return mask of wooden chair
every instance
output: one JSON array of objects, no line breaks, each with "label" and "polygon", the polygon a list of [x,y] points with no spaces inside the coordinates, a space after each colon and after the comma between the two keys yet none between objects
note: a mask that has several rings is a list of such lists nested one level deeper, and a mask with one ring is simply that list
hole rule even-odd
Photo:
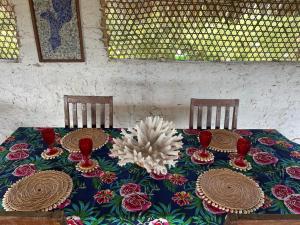
[{"label": "wooden chair", "polygon": [[64,215],[63,211],[55,211],[53,212],[0,212],[0,224],[3,225],[67,225]]},{"label": "wooden chair", "polygon": [[91,107],[91,122],[92,126],[91,127],[95,128],[97,124],[96,116],[97,114],[97,105],[100,105],[100,116],[98,117],[100,120],[100,124],[101,128],[107,127],[105,125],[106,117],[105,113],[106,105],[108,105],[108,112],[109,128],[113,127],[113,96],[77,96],[65,95],[64,98],[65,125],[66,129],[70,127],[71,116],[70,115],[70,104],[72,112],[73,120],[73,127],[78,129],[78,122],[77,107],[80,103],[81,107],[82,117],[82,127],[84,128],[88,127],[87,123],[88,121],[88,117],[87,113],[89,104]]},{"label": "wooden chair", "polygon": [[[197,129],[213,129],[212,124],[212,119],[214,118],[213,114],[213,108],[216,108],[215,113],[215,129],[220,129],[221,117],[222,112],[222,108],[225,108],[224,125],[224,129],[237,129],[237,120],[239,103],[239,99],[198,99],[192,98],[190,106],[190,113],[189,128],[192,129],[194,128],[194,111],[196,111],[197,123]],[[202,121],[205,117],[203,118],[204,110],[206,108],[206,122],[204,126]],[[232,116],[230,116],[230,108],[233,108],[232,112]],[[231,128],[229,125],[231,117]]]},{"label": "wooden chair", "polygon": [[225,220],[224,225],[300,225],[300,215],[286,214],[288,215],[278,214],[250,214],[248,215],[228,214]]}]

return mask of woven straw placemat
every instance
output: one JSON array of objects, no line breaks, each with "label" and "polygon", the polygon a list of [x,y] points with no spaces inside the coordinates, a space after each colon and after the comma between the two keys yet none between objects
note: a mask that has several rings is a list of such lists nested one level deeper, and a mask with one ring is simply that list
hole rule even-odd
[{"label": "woven straw placemat", "polygon": [[83,138],[91,138],[93,142],[93,151],[98,149],[102,147],[106,143],[108,139],[108,135],[103,132],[103,130],[95,128],[82,128],[84,129],[79,129],[71,132],[66,135],[61,139],[61,143],[62,147],[72,153],[76,152],[80,152],[79,145],[79,140]]},{"label": "woven straw placemat", "polygon": [[7,191],[4,196],[3,201],[3,206],[6,211],[47,211],[55,208],[62,203],[68,198],[71,193],[73,187],[73,183],[71,177],[67,174],[60,171],[49,170],[45,171],[38,172],[30,176],[22,178],[11,186]]},{"label": "woven straw placemat", "polygon": [[213,206],[227,212],[244,214],[253,212],[262,206],[264,202],[264,194],[262,190],[256,182],[248,177],[240,173],[227,169],[213,169],[204,173],[198,177],[196,184],[196,194],[202,199]]},{"label": "woven straw placemat", "polygon": [[231,131],[225,130],[221,130],[217,129],[219,130],[210,130],[210,131],[212,134],[212,139],[210,144],[208,148],[212,150],[228,153],[233,152],[237,152],[236,146],[237,144],[237,142],[240,137],[238,134]]}]

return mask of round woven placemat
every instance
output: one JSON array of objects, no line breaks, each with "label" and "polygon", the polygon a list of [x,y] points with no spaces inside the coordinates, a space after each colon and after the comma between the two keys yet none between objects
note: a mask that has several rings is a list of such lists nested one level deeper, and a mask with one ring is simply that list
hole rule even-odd
[{"label": "round woven placemat", "polygon": [[47,171],[38,172],[30,176],[23,178],[12,185],[7,191],[4,196],[3,201],[3,206],[6,211],[47,211],[55,208],[62,203],[68,198],[71,193],[73,187],[73,183],[71,177],[67,174],[60,171],[49,170]]},{"label": "round woven placemat", "polygon": [[237,142],[240,137],[239,135],[231,131],[225,130],[210,130],[210,131],[212,134],[212,138],[211,142],[209,146],[209,149],[222,152],[237,152],[236,146],[237,144]]},{"label": "round woven placemat", "polygon": [[93,142],[93,151],[98,149],[104,145],[107,141],[108,139],[108,135],[104,133],[101,129],[91,128],[82,128],[84,129],[79,129],[71,132],[66,135],[61,139],[61,143],[62,147],[72,153],[76,152],[80,152],[79,145],[79,140],[82,138],[91,138]]},{"label": "round woven placemat", "polygon": [[253,212],[262,206],[264,202],[264,193],[256,182],[248,177],[240,173],[227,169],[214,169],[206,172],[199,176],[196,183],[196,194],[205,201],[213,206],[218,208],[227,212],[244,214]]}]

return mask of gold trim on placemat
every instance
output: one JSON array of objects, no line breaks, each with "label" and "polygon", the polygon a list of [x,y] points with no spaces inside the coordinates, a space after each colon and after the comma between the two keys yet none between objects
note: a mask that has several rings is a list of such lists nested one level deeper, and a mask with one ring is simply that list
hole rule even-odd
[{"label": "gold trim on placemat", "polygon": [[47,149],[46,149],[41,153],[41,157],[46,160],[50,160],[58,157],[63,153],[63,149],[59,148],[60,147],[56,147],[54,148],[58,150],[56,154],[50,155],[47,154]]},{"label": "gold trim on placemat", "polygon": [[200,151],[197,151],[193,153],[192,158],[196,159],[197,161],[206,162],[210,162],[214,160],[214,156],[211,152],[207,151],[208,156],[206,157],[202,157]]},{"label": "gold trim on placemat", "polygon": [[212,139],[210,144],[208,148],[215,151],[223,152],[228,153],[233,152],[237,152],[236,146],[237,144],[237,142],[240,137],[238,134],[231,131],[226,130],[222,130],[218,129],[219,130],[209,130],[212,134]]},{"label": "gold trim on placemat", "polygon": [[25,177],[19,180],[10,187],[6,192],[3,198],[3,206],[6,211],[47,211],[51,210],[55,208],[62,203],[68,198],[72,191],[73,187],[73,183],[71,177],[67,174],[61,171],[48,170],[44,171],[38,172],[30,176]]},{"label": "gold trim on placemat", "polygon": [[236,165],[234,161],[235,161],[235,159],[231,159],[229,162],[229,165],[235,169],[238,170],[243,171],[247,171],[252,169],[252,167],[251,163],[246,160],[244,160],[244,161],[246,165],[245,167],[242,167],[238,165]]},{"label": "gold trim on placemat", "polygon": [[93,151],[94,151],[100,148],[104,145],[105,145],[108,140],[108,135],[103,132],[103,130],[95,128],[82,128],[84,129],[79,129],[71,132],[67,134],[61,139],[61,143],[62,147],[72,153],[79,152],[80,152],[79,145],[79,140],[82,138],[91,138],[93,142]]},{"label": "gold trim on placemat", "polygon": [[76,170],[80,172],[85,173],[91,172],[99,168],[99,165],[97,161],[96,160],[92,160],[92,165],[89,167],[83,167],[81,164],[81,160],[80,162],[76,164]]},{"label": "gold trim on placemat", "polygon": [[247,214],[255,211],[263,205],[264,201],[264,193],[257,183],[252,179],[240,173],[227,169],[213,169],[203,173],[203,174],[198,177],[196,184],[196,192],[197,196],[213,206],[220,209],[230,213]]}]

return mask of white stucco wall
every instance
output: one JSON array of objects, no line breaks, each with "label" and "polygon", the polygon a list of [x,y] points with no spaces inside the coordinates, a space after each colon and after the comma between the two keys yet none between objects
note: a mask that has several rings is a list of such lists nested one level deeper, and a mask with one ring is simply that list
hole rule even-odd
[{"label": "white stucco wall", "polygon": [[240,128],[276,128],[289,138],[300,136],[300,64],[294,63],[200,63],[180,62],[168,63],[149,61],[109,61],[101,40],[101,32],[99,28],[100,17],[99,0],[81,0],[81,12],[86,59],[86,63],[39,63],[35,43],[28,2],[27,0],[15,0],[21,44],[21,58],[19,63],[0,62],[0,142],[8,135],[19,126],[63,126],[63,94],[93,95],[114,95],[115,127],[126,127],[134,125],[137,121],[150,114],[162,115],[169,120],[173,120],[179,128],[188,127],[189,102],[191,97],[206,98],[240,98],[240,106],[238,124]]}]

